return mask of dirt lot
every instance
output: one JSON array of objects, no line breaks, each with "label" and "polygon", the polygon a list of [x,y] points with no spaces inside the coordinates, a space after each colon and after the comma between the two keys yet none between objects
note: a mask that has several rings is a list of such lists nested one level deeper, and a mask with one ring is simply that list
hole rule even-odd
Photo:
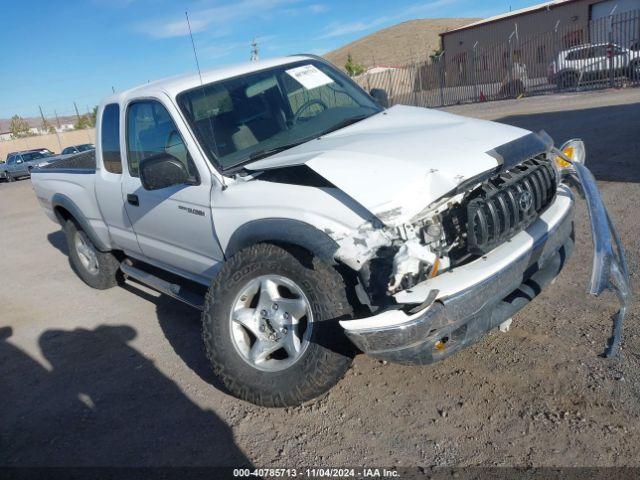
[{"label": "dirt lot", "polygon": [[[86,287],[69,268],[62,233],[41,213],[28,180],[0,186],[0,239],[2,258],[0,297],[0,465],[233,465],[250,462],[257,466],[368,465],[389,466],[518,465],[523,466],[640,465],[640,339],[638,302],[629,312],[620,359],[610,361],[599,357],[610,331],[610,316],[617,306],[611,294],[597,300],[584,294],[592,254],[584,207],[580,206],[577,219],[578,248],[556,283],[516,317],[509,333],[492,332],[482,342],[442,363],[429,367],[414,368],[381,363],[360,355],[344,379],[323,399],[302,407],[277,410],[262,409],[225,395],[211,374],[201,343],[198,313],[166,297],[129,287],[100,292]],[[586,140],[590,163],[627,247],[634,288],[638,290],[640,234],[640,89],[546,97],[452,108],[457,112],[549,132],[557,141],[580,136]]]}]

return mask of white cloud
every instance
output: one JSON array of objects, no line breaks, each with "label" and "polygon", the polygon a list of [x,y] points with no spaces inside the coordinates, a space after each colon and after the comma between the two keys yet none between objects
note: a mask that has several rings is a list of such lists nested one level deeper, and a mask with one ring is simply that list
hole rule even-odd
[{"label": "white cloud", "polygon": [[[298,0],[241,0],[189,12],[189,17],[191,28],[194,33],[209,29],[222,29],[226,31],[233,22],[240,22],[255,18],[260,15],[267,15],[278,7],[296,2]],[[186,20],[183,15],[179,18],[167,18],[141,22],[134,26],[136,30],[154,38],[168,38],[188,35],[188,28]]]},{"label": "white cloud", "polygon": [[378,26],[388,21],[389,17],[383,17],[367,21],[362,21],[345,23],[335,22],[327,26],[319,38],[323,39],[332,38],[365,31]]},{"label": "white cloud", "polygon": [[309,10],[313,13],[323,13],[328,11],[329,9],[330,8],[326,5],[322,4],[313,4],[309,6]]},{"label": "white cloud", "polygon": [[321,33],[320,39],[333,38],[366,31],[382,25],[412,18],[422,15],[430,14],[438,10],[453,4],[460,3],[461,0],[437,0],[429,2],[424,2],[410,5],[398,12],[392,15],[362,21],[341,23],[342,22],[335,22],[327,26]]}]

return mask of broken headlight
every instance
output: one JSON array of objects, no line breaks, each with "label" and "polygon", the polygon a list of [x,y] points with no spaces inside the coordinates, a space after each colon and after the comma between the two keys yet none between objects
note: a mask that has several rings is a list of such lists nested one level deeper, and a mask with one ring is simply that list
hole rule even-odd
[{"label": "broken headlight", "polygon": [[445,222],[441,215],[436,215],[431,218],[411,225],[402,226],[399,230],[399,235],[401,243],[393,259],[393,267],[388,287],[389,291],[393,293],[404,290],[446,271],[451,267],[450,251],[459,243],[456,233],[452,239],[448,232],[449,228],[445,226]]}]

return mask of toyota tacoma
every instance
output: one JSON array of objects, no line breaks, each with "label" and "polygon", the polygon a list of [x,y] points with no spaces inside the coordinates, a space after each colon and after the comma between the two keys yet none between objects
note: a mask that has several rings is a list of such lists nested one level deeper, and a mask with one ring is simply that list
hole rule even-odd
[{"label": "toyota tacoma", "polygon": [[308,54],[245,64],[151,83],[107,97],[99,107],[96,150],[33,171],[32,183],[46,214],[61,225],[67,237],[71,265],[88,286],[104,290],[124,281],[142,283],[201,310],[203,339],[211,365],[228,390],[238,397],[265,406],[296,405],[325,393],[345,374],[357,350],[389,362],[428,364],[444,359],[508,321],[558,275],[574,247],[574,190],[584,197],[589,210],[594,252],[589,292],[596,295],[609,288],[617,293],[621,304],[606,353],[613,356],[619,348],[622,322],[630,294],[627,269],[620,241],[585,162],[584,142],[572,140],[558,148],[547,134],[422,108],[397,105],[389,108],[384,90],[366,92],[326,61]]}]

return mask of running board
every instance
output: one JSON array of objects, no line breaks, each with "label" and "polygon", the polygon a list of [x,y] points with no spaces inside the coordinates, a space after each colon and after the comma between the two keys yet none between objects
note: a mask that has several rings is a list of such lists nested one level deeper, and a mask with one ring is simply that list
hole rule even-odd
[{"label": "running board", "polygon": [[136,268],[125,261],[120,264],[120,268],[126,278],[131,278],[159,292],[175,299],[201,311],[204,309],[204,298],[178,284],[168,282],[154,275],[137,268]]}]

